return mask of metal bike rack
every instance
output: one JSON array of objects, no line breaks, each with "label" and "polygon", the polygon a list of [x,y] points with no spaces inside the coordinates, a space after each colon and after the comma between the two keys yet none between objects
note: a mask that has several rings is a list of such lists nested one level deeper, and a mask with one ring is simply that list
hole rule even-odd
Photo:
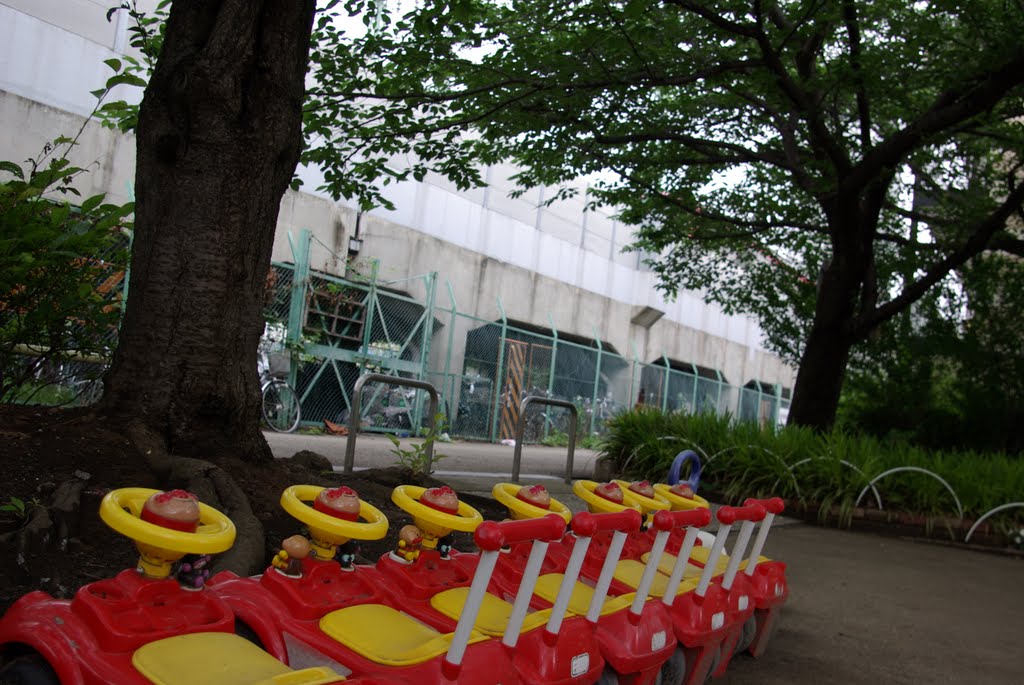
[{"label": "metal bike rack", "polygon": [[527,407],[531,404],[547,405],[569,409],[571,416],[568,433],[568,449],[565,480],[567,484],[572,482],[572,474],[578,411],[575,405],[569,401],[554,399],[538,396],[526,396],[521,403],[516,427],[515,438],[514,458],[511,478],[513,482],[519,482],[520,467],[523,439],[525,432]]},{"label": "metal bike rack", "polygon": [[[361,395],[363,386],[371,381],[388,385],[413,388],[426,391],[430,397],[430,408],[427,424],[429,428],[433,429],[439,405],[439,395],[437,389],[429,382],[375,373],[369,373],[358,378],[354,386],[348,423],[348,432],[343,472],[352,473],[354,464],[356,437],[359,427],[361,416]],[[426,447],[427,463],[427,473],[431,471],[433,456],[433,443],[429,442]]]}]

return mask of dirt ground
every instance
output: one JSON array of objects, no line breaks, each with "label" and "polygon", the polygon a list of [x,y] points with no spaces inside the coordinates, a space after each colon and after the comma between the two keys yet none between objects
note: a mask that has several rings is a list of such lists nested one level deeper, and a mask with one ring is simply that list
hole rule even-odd
[{"label": "dirt ground", "polygon": [[[111,576],[135,563],[137,555],[131,543],[107,527],[98,517],[99,500],[111,489],[133,486],[163,488],[118,428],[97,426],[95,417],[86,412],[0,405],[0,505],[15,497],[31,506],[36,501],[47,503],[58,485],[75,479],[85,480],[79,514],[54,523],[67,534],[27,549],[18,549],[12,533],[23,521],[13,514],[0,516],[0,615],[19,596],[38,588],[59,597],[70,597],[80,585]],[[317,469],[315,456],[311,462],[298,463],[289,459],[279,459],[267,465],[253,465],[237,460],[222,461],[217,464],[231,475],[248,497],[254,513],[264,527],[266,565],[283,539],[301,531],[301,525],[284,512],[279,505],[280,493],[291,484],[348,485],[385,514],[393,531],[410,522],[411,518],[390,501],[391,490],[398,484],[441,485],[438,479],[418,477],[397,468],[372,469],[345,476],[331,471],[328,463]],[[490,499],[465,495],[461,498],[478,509],[485,518],[504,518],[505,509]],[[392,537],[362,544],[359,561],[370,562],[391,549]],[[472,548],[470,535],[454,534],[456,548]]]}]

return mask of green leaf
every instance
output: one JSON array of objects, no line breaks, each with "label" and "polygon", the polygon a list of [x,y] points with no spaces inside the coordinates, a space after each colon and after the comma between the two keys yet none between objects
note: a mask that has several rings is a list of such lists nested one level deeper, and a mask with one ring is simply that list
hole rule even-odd
[{"label": "green leaf", "polygon": [[87,198],[81,205],[81,211],[86,214],[91,212],[102,203],[105,197],[104,193]]},{"label": "green leaf", "polygon": [[22,180],[24,180],[24,174],[22,168],[18,165],[12,162],[6,161],[0,161],[0,170],[5,171],[13,175]]},{"label": "green leaf", "polygon": [[120,60],[115,58],[111,58],[103,61],[108,66],[115,72],[120,72],[121,70],[122,64]]},{"label": "green leaf", "polygon": [[106,88],[111,89],[118,85],[130,85],[144,88],[147,84],[145,80],[133,74],[127,73],[120,73],[109,78],[106,83]]}]

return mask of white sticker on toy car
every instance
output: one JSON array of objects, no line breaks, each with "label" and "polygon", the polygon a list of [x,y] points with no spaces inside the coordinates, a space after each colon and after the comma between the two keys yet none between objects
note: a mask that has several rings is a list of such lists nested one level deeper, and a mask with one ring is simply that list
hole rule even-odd
[{"label": "white sticker on toy car", "polygon": [[590,667],[589,658],[589,653],[583,653],[573,657],[571,661],[571,677],[578,677],[587,673]]},{"label": "white sticker on toy car", "polygon": [[712,615],[711,624],[712,630],[718,630],[724,626],[724,612],[717,612]]},{"label": "white sticker on toy car", "polygon": [[739,597],[738,603],[738,607],[740,611],[744,611],[748,608],[749,600],[748,596],[744,595]]},{"label": "white sticker on toy car", "polygon": [[666,632],[662,630],[655,633],[652,637],[651,646],[652,644],[652,651],[656,651],[660,650],[664,648],[666,644]]}]

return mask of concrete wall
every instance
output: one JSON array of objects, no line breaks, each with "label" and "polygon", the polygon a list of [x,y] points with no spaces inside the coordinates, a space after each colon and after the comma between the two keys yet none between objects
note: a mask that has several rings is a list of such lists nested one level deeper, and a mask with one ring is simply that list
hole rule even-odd
[{"label": "concrete wall", "polygon": [[[697,294],[687,292],[668,303],[656,288],[655,276],[641,265],[639,255],[621,252],[631,238],[630,231],[603,211],[584,213],[585,189],[577,197],[545,207],[554,189],[535,189],[519,198],[510,198],[512,167],[498,166],[483,171],[491,186],[461,193],[439,176],[390,186],[387,193],[396,210],[376,210],[358,218],[364,247],[358,259],[379,258],[383,280],[401,280],[433,271],[440,271],[439,306],[448,304],[444,280],[451,280],[459,310],[489,320],[499,320],[499,296],[509,318],[548,328],[550,319],[560,331],[605,341],[620,354],[650,362],[663,357],[720,370],[728,382],[739,386],[752,379],[791,386],[795,371],[764,350],[758,325],[747,317],[725,315],[718,306],[703,303]],[[17,134],[0,138],[0,159],[21,160],[35,156],[47,140],[76,133],[96,102],[88,91],[101,87],[111,72],[102,62],[126,49],[126,13],[118,12],[111,23],[106,21],[107,0],[0,0],[0,126]],[[314,190],[322,180],[317,169],[299,169],[306,192],[288,192],[282,202],[273,256],[276,261],[293,261],[288,236],[306,227],[314,233],[311,267],[343,275],[350,237],[356,234],[357,212],[344,202],[336,202]],[[76,164],[94,168],[83,180],[82,193],[106,191],[113,202],[127,199],[134,176],[134,138],[105,129],[91,121],[71,157]],[[665,313],[649,330],[630,323],[632,316],[645,305]],[[426,295],[421,282],[411,281],[402,288],[418,299]],[[129,88],[112,96],[138,100],[141,91]],[[462,370],[453,359],[452,371]]]}]

